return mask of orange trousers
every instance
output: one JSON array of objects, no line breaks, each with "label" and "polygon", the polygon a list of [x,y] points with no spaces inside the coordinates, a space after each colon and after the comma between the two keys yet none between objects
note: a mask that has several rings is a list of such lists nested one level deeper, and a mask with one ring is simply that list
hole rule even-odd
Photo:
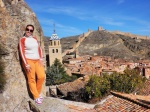
[{"label": "orange trousers", "polygon": [[39,64],[39,60],[31,60],[27,59],[27,61],[31,68],[30,72],[26,72],[27,77],[28,81],[29,88],[34,98],[35,99],[39,98],[39,96],[41,92],[42,87],[45,77],[44,67]]}]

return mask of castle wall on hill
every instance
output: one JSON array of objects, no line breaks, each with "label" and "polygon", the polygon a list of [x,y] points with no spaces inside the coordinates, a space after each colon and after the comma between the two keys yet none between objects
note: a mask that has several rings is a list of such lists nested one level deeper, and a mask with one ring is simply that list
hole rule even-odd
[{"label": "castle wall on hill", "polygon": [[79,48],[79,46],[84,39],[93,31],[89,29],[88,28],[88,32],[84,33],[82,34],[84,35],[79,36],[78,41],[77,43],[73,45],[73,52],[78,46]]},{"label": "castle wall on hill", "polygon": [[114,34],[119,34],[131,37],[131,38],[140,39],[148,39],[149,41],[150,38],[148,36],[144,36],[132,34],[127,32],[114,31],[110,32]]}]

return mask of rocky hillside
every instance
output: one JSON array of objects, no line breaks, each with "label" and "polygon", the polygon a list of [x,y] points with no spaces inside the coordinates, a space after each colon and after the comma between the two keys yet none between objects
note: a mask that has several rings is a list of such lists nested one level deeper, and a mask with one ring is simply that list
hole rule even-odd
[{"label": "rocky hillside", "polygon": [[72,48],[75,43],[76,45],[76,43],[78,40],[79,35],[75,35],[77,36],[72,36],[64,38],[61,39],[62,51],[63,52],[65,51],[63,50],[71,49]]},{"label": "rocky hillside", "polygon": [[7,77],[5,89],[1,94],[0,92],[0,112],[17,112],[24,111],[22,112],[30,111],[28,101],[30,99],[27,87],[26,79],[21,67],[18,52],[18,44],[19,40],[23,35],[25,28],[26,24],[32,24],[35,26],[35,30],[34,34],[38,39],[44,51],[43,34],[42,30],[37,19],[35,15],[25,2],[22,0],[0,0],[0,39],[1,37],[0,43],[5,49],[5,53],[0,53],[0,55],[2,55],[3,60],[5,63],[5,69],[6,79]]},{"label": "rocky hillside", "polygon": [[[116,34],[103,30],[96,30],[98,31],[93,31],[80,43],[79,47],[76,48],[78,55],[95,55],[110,56],[115,58],[130,59],[134,60],[135,59],[150,59],[150,39],[139,39],[135,37],[135,38],[128,36],[120,34]],[[78,40],[79,36],[75,36],[73,37],[63,38],[61,39],[61,43],[63,51],[65,51],[75,45]]]}]

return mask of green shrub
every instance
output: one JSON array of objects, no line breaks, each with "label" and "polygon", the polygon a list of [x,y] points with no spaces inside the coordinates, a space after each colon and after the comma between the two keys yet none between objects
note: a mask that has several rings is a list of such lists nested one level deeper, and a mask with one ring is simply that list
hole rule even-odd
[{"label": "green shrub", "polygon": [[123,74],[118,73],[114,73],[110,75],[106,74],[102,74],[101,76],[91,76],[90,79],[87,84],[85,88],[85,89],[89,96],[94,97],[102,97],[109,93],[111,90],[121,92],[130,93],[134,91],[142,88],[144,84],[144,83],[146,80],[146,78],[141,76],[137,71],[133,69],[133,70],[126,69]]},{"label": "green shrub", "polygon": [[111,90],[117,91],[120,92],[130,93],[138,89],[142,88],[146,79],[146,78],[141,76],[135,69],[129,70],[131,69],[126,69],[123,74],[120,74],[118,73],[110,75],[110,78],[109,79],[111,83]]},{"label": "green shrub", "polygon": [[107,79],[106,77],[102,77],[101,75],[101,77],[93,75],[93,76],[90,77],[90,79],[87,84],[85,88],[86,88],[86,91],[90,96],[95,97],[101,97],[108,93],[110,90],[110,83]]}]

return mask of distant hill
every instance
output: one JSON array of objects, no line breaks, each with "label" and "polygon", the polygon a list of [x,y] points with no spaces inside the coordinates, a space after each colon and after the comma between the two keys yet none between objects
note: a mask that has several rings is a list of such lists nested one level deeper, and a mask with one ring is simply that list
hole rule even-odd
[{"label": "distant hill", "polygon": [[75,43],[76,45],[77,40],[78,42],[78,37],[81,35],[77,35],[75,36],[71,36],[63,38],[62,37],[60,41],[62,46],[62,50],[64,53],[65,50],[70,49],[72,48]]},{"label": "distant hill", "polygon": [[135,36],[137,35],[127,35],[119,33],[110,32],[103,30],[96,30],[98,31],[94,31],[90,32],[86,37],[85,35],[83,41],[80,42],[82,43],[78,43],[79,39],[79,38],[83,36],[80,35],[63,38],[61,38],[62,51],[64,52],[65,51],[69,49],[72,49],[75,44],[80,44],[73,50],[76,50],[79,56],[80,55],[93,55],[95,54],[103,56],[110,56],[115,58],[130,59],[134,60],[143,59],[150,59],[150,39],[148,38],[140,38]]}]

